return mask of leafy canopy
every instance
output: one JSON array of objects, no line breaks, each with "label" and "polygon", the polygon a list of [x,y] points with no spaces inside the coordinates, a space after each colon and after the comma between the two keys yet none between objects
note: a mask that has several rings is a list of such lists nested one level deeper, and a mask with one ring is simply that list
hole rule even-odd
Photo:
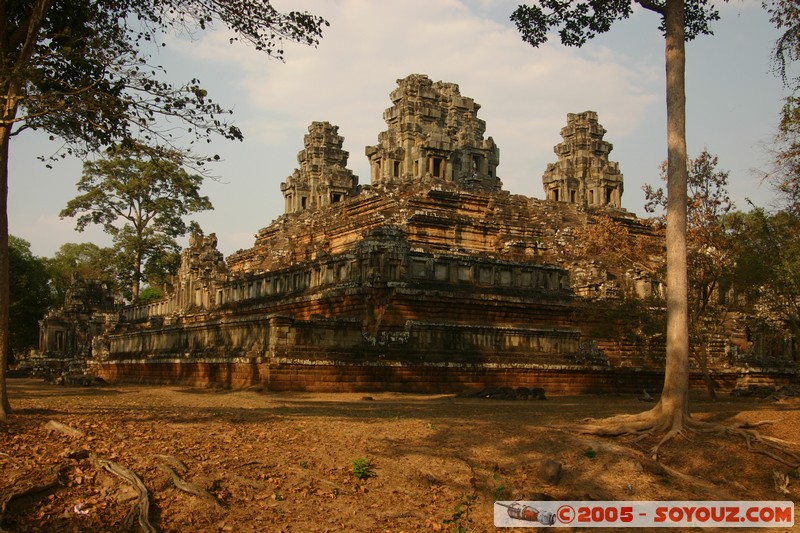
[{"label": "leafy canopy", "polygon": [[143,264],[148,260],[161,261],[164,254],[174,254],[178,249],[176,238],[186,234],[189,228],[183,217],[188,215],[213,208],[208,198],[199,194],[203,176],[188,173],[183,167],[183,155],[174,151],[161,151],[158,157],[124,148],[113,150],[109,157],[85,163],[83,174],[76,187],[83,193],[70,201],[60,215],[64,217],[77,217],[76,227],[80,232],[90,224],[101,225],[105,232],[111,235],[124,263],[129,264],[133,299],[137,299],[139,283],[143,280]]},{"label": "leafy canopy", "polygon": [[[663,15],[665,2],[657,0],[592,0],[575,2],[567,0],[539,0],[536,5],[520,5],[511,16],[524,41],[536,47],[548,41],[548,31],[556,29],[563,45],[581,47],[589,40],[600,34],[608,32],[615,21],[629,18],[633,12],[633,3],[638,4],[644,8]],[[712,34],[709,23],[719,19],[719,12],[705,0],[690,0],[685,2],[685,39],[689,41],[702,34]],[[659,29],[665,31],[663,19]]]},{"label": "leafy canopy", "polygon": [[[718,169],[718,158],[705,149],[694,159],[688,160],[687,249],[690,287],[689,294],[693,320],[699,318],[706,312],[712,296],[724,281],[729,280],[734,267],[736,248],[740,244],[733,236],[732,219],[730,215],[735,211],[735,206],[728,193],[729,172]],[[646,199],[645,210],[650,213],[666,209],[667,201],[665,190],[648,184],[643,187]],[[666,182],[666,164],[662,164],[662,177]],[[663,225],[663,217],[659,220]]]},{"label": "leafy canopy", "polygon": [[9,330],[9,347],[12,353],[22,353],[38,345],[39,328],[38,323],[47,311],[51,301],[51,293],[49,285],[49,278],[46,262],[42,259],[33,255],[30,249],[30,243],[12,235],[9,239],[10,289]]},{"label": "leafy canopy", "polygon": [[92,243],[64,243],[52,258],[47,259],[47,266],[54,295],[54,306],[60,306],[73,279],[93,279],[102,281],[116,293],[118,289],[118,278],[115,264],[117,252],[114,248],[100,247]]},{"label": "leafy canopy", "polygon": [[4,120],[16,125],[15,134],[27,129],[42,129],[65,141],[68,152],[83,153],[112,145],[173,145],[178,120],[191,135],[190,145],[215,133],[230,139],[242,139],[242,132],[226,120],[229,112],[212,100],[196,78],[179,86],[160,79],[164,69],[151,63],[145,45],[163,44],[163,38],[170,33],[191,35],[219,21],[233,32],[231,41],[244,41],[278,59],[284,56],[283,44],[286,40],[315,46],[327,21],[307,13],[277,11],[268,1],[232,0],[20,0],[4,3],[0,15],[0,97],[10,104],[19,105],[22,112],[17,116],[5,115]]}]

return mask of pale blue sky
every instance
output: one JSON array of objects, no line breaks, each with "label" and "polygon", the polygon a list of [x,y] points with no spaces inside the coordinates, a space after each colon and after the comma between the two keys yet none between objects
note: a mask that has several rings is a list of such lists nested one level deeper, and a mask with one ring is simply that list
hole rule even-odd
[{"label": "pale blue sky", "polygon": [[[234,109],[236,121],[246,135],[243,144],[216,139],[208,151],[224,157],[212,170],[220,179],[203,184],[216,210],[196,217],[206,233],[216,232],[223,254],[252,246],[254,233],[282,214],[283,200],[278,186],[297,167],[296,154],[303,146],[303,136],[312,120],[328,121],[339,126],[350,155],[349,166],[364,183],[369,183],[368,163],[363,151],[386,127],[381,117],[397,80],[414,72],[461,85],[461,93],[482,105],[479,115],[500,149],[499,177],[510,192],[543,198],[541,176],[548,163],[557,160],[553,152],[568,112],[597,111],[625,179],[624,207],[644,217],[642,184],[658,182],[658,166],[665,157],[664,46],[655,15],[638,9],[634,16],[580,49],[565,48],[555,39],[538,50],[524,44],[508,18],[519,2],[497,0],[296,0],[274,2],[278,8],[304,9],[324,16],[331,23],[317,49],[288,45],[285,63],[276,62],[240,44],[230,45],[224,32],[208,33],[197,42],[171,40],[154,62],[164,65],[175,82],[198,76],[215,100]],[[770,53],[777,34],[757,1],[718,3],[723,18],[714,25],[715,34],[687,44],[687,135],[691,156],[705,148],[720,157],[720,167],[730,171],[732,197],[742,209],[748,196],[761,206],[770,202],[770,190],[759,183],[759,172],[769,169],[766,152],[775,131],[784,88],[770,70]],[[9,206],[10,232],[31,242],[34,254],[50,257],[64,242],[93,241],[106,246],[111,241],[98,229],[75,233],[73,220],[59,220],[58,213],[75,194],[81,167],[78,161],[63,161],[49,171],[35,156],[51,154],[59,146],[42,135],[25,132],[12,142]]]}]

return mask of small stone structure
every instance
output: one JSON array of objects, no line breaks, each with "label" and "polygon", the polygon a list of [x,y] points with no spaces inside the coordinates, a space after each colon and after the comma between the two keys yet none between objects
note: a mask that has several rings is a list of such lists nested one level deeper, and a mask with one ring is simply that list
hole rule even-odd
[{"label": "small stone structure", "polygon": [[354,194],[357,189],[358,179],[347,167],[349,152],[342,150],[343,137],[338,134],[338,127],[326,122],[315,122],[308,128],[309,133],[304,137],[304,148],[297,156],[300,167],[280,186],[285,199],[285,213],[292,213],[306,209],[323,207],[341,201]]},{"label": "small stone structure", "polygon": [[194,234],[190,236],[189,245],[181,254],[181,263],[177,276],[177,284],[174,295],[170,301],[174,303],[174,308],[166,309],[156,314],[165,315],[167,310],[180,309],[205,309],[217,306],[223,302],[222,295],[218,288],[226,281],[228,274],[228,269],[223,256],[217,249],[217,239],[214,233],[207,236]]},{"label": "small stone structure", "polygon": [[66,293],[64,302],[62,306],[47,313],[40,322],[39,350],[20,363],[20,368],[25,368],[36,374],[53,377],[62,376],[81,376],[79,381],[84,382],[82,374],[86,372],[86,361],[94,359],[101,360],[108,356],[108,334],[115,330],[120,320],[120,304],[115,301],[113,294],[106,284],[99,280],[74,277]]},{"label": "small stone structure", "polygon": [[[338,127],[326,122],[312,122],[298,158],[299,167],[280,187],[286,201],[284,214],[257,233],[253,247],[222,258],[214,235],[191,237],[172,294],[163,300],[125,308],[106,325],[93,361],[95,372],[109,380],[242,386],[261,385],[273,390],[382,390],[446,392],[503,387],[543,387],[549,392],[601,390],[657,390],[661,380],[657,365],[663,357],[663,340],[652,339],[644,343],[621,336],[607,315],[608,303],[625,294],[646,297],[658,294],[658,284],[632,265],[604,265],[581,251],[578,234],[601,216],[613,219],[657,259],[664,245],[648,223],[621,209],[622,173],[608,158],[611,148],[594,112],[570,114],[556,152],[559,158],[544,174],[546,201],[505,192],[496,173],[500,152],[477,114],[480,106],[460,93],[458,86],[413,74],[399,81],[384,116],[388,127],[366,151],[372,167],[371,185],[360,185],[349,168]],[[44,322],[43,335],[52,335],[51,322]]]},{"label": "small stone structure", "polygon": [[558,162],[549,165],[543,176],[543,183],[547,199],[592,207],[608,206],[621,208],[621,199],[623,191],[623,177],[617,163],[609,161],[608,157],[614,145],[602,139],[607,131],[599,124],[597,113],[590,111],[577,114],[570,113],[567,117],[567,125],[560,131],[564,141],[555,146],[554,150],[558,157]]},{"label": "small stone structure", "polygon": [[115,326],[119,319],[119,307],[107,285],[99,280],[74,278],[65,295],[65,301],[61,308],[50,311],[40,322],[39,352],[58,358],[92,357],[91,341],[111,326]]}]

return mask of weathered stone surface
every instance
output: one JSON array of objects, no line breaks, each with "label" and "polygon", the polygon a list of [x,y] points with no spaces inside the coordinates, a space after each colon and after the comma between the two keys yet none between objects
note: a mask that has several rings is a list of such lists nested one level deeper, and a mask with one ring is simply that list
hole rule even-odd
[{"label": "weathered stone surface", "polygon": [[[185,311],[191,309],[201,309],[222,305],[221,294],[214,290],[227,280],[228,269],[223,256],[217,249],[217,237],[213,233],[207,236],[193,234],[189,241],[189,247],[183,250],[172,302],[174,302],[173,311]],[[169,310],[165,309],[158,314],[163,315],[168,314]]]},{"label": "weathered stone surface", "polygon": [[367,147],[366,153],[371,165],[371,181],[374,186],[386,186],[424,181],[437,181],[452,182],[466,189],[499,190],[502,185],[495,172],[499,162],[499,151],[492,138],[483,139],[486,128],[485,122],[476,116],[480,107],[473,99],[461,96],[458,84],[433,81],[424,75],[414,74],[397,81],[399,87],[391,93],[392,106],[383,113],[388,129],[378,135],[378,145]]},{"label": "weathered stone surface", "polygon": [[40,331],[39,352],[50,357],[61,358],[90,357],[92,352],[92,338],[102,334],[104,330],[118,322],[118,306],[106,284],[98,280],[74,278],[66,294],[62,308],[51,310],[40,322]]},{"label": "weathered stone surface", "polygon": [[[413,75],[399,81],[384,116],[388,127],[366,151],[372,165],[372,185],[361,186],[349,170],[337,127],[325,122],[312,122],[298,158],[299,168],[280,186],[286,201],[285,214],[258,232],[253,246],[223,259],[214,236],[192,236],[170,295],[163,300],[125,308],[93,334],[94,369],[109,380],[133,380],[245,387],[255,385],[274,390],[459,392],[472,389],[492,392],[491,397],[544,399],[544,391],[565,392],[659,390],[662,375],[639,368],[656,366],[664,345],[622,338],[609,323],[603,307],[623,294],[645,297],[657,294],[655,282],[628,264],[605,265],[582,251],[580,230],[596,223],[599,215],[609,217],[645,248],[661,251],[661,243],[650,225],[621,209],[622,173],[607,157],[611,149],[594,112],[570,115],[558,148],[559,162],[550,166],[544,182],[552,193],[545,201],[504,192],[496,173],[500,153],[477,114],[480,106],[460,93],[458,86]],[[721,384],[734,378],[714,376]]]},{"label": "weathered stone surface", "polygon": [[289,213],[323,207],[340,201],[356,193],[358,178],[347,168],[348,152],[342,149],[344,138],[338,134],[338,127],[326,122],[313,122],[309,127],[309,132],[304,139],[304,148],[297,156],[300,167],[280,186],[285,199],[285,212]]},{"label": "weathered stone surface", "polygon": [[592,207],[609,206],[620,208],[623,189],[623,177],[617,163],[609,161],[608,157],[614,145],[602,139],[607,131],[599,124],[597,113],[590,111],[567,115],[567,124],[561,131],[563,142],[555,146],[554,150],[559,159],[556,163],[549,164],[543,176],[543,182],[548,200],[557,201]]}]

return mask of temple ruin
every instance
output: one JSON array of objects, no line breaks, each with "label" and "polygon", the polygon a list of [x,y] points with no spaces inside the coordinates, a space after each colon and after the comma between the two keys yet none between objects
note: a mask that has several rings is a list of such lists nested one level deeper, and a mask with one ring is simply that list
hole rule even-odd
[{"label": "temple ruin", "polygon": [[[163,300],[124,307],[86,347],[93,372],[109,380],[242,386],[259,385],[272,390],[380,390],[450,392],[489,386],[529,386],[546,382],[548,391],[641,390],[643,383],[655,391],[660,385],[659,365],[663,357],[663,337],[620,335],[620,324],[629,318],[613,314],[614,305],[625,297],[659,299],[660,283],[634,264],[604,264],[583,249],[580,235],[605,216],[650,251],[655,270],[664,245],[649,223],[622,209],[623,175],[609,156],[612,148],[594,111],[568,115],[555,161],[544,171],[545,200],[505,192],[498,174],[499,150],[477,115],[481,106],[461,94],[457,85],[414,74],[399,80],[384,116],[387,127],[365,151],[371,166],[371,184],[361,184],[349,168],[338,127],[327,122],[312,122],[297,158],[299,167],[279,186],[285,200],[285,213],[257,233],[253,247],[222,258],[214,235],[194,235],[186,248],[172,294]],[[56,320],[42,322],[42,353],[52,353]],[[719,359],[726,353],[730,338],[717,347]]]},{"label": "temple ruin", "polygon": [[307,209],[323,207],[341,201],[355,193],[359,179],[347,168],[348,153],[342,149],[344,138],[338,134],[338,127],[326,122],[315,122],[309,128],[309,132],[304,139],[304,148],[297,156],[300,167],[280,185],[285,201],[285,214]]},{"label": "temple ruin", "polygon": [[473,99],[461,96],[458,85],[453,83],[433,82],[425,75],[412,75],[398,81],[398,88],[391,93],[392,106],[383,113],[388,129],[378,135],[378,145],[367,147],[365,151],[371,166],[371,181],[373,186],[390,186],[436,178],[443,181],[454,183],[462,188],[499,191],[502,184],[495,174],[499,161],[499,151],[491,137],[484,139],[486,124],[476,116],[480,107]]},{"label": "temple ruin", "polygon": [[547,199],[555,201],[563,201],[584,206],[595,207],[609,206],[620,208],[623,189],[623,176],[620,172],[618,164],[607,159],[614,145],[602,139],[607,131],[599,124],[597,113],[589,111],[578,114],[569,113],[567,117],[567,125],[560,131],[564,141],[553,148],[559,161],[548,165],[543,177],[543,183]]}]

